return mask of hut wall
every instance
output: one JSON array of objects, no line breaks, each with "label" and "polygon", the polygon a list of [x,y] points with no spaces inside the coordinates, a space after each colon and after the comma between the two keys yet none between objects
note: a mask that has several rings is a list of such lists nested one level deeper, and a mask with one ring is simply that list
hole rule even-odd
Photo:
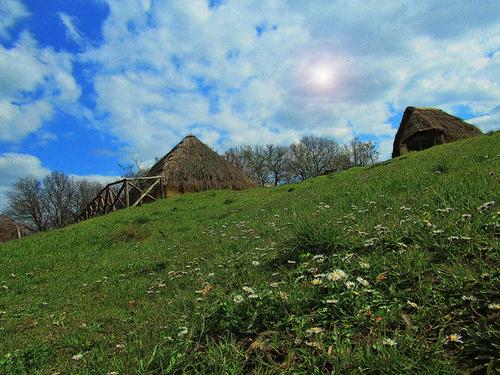
[{"label": "hut wall", "polygon": [[[420,151],[431,147],[435,145],[442,144],[445,142],[442,131],[435,129],[417,132],[410,136],[402,145],[406,146],[407,151]],[[403,149],[399,152],[402,154]]]}]

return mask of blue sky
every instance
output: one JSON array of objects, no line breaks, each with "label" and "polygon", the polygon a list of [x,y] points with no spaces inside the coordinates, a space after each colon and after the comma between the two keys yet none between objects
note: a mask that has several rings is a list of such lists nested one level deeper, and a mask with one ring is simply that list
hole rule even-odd
[{"label": "blue sky", "polygon": [[162,156],[186,134],[193,133],[219,151],[244,143],[290,143],[307,134],[332,137],[342,143],[355,136],[375,141],[384,160],[389,157],[393,138],[405,107],[410,105],[438,107],[478,125],[485,131],[500,128],[500,2],[488,1],[421,1],[241,0],[0,0],[0,208],[4,202],[3,194],[14,180],[29,173],[40,177],[54,170],[105,181],[122,173],[118,165],[137,158],[147,165],[157,156]]}]

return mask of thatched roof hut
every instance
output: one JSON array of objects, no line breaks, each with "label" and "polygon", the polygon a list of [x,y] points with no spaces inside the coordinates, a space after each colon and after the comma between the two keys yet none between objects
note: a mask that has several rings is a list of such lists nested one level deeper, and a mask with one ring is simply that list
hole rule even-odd
[{"label": "thatched roof hut", "polygon": [[433,146],[439,144],[449,143],[461,139],[476,136],[482,134],[478,128],[465,122],[459,118],[451,115],[439,109],[431,108],[427,108],[407,107],[405,111],[399,128],[395,138],[392,157],[396,157],[411,151],[419,151]]},{"label": "thatched roof hut", "polygon": [[188,135],[167,154],[162,158],[148,171],[147,176],[153,176],[162,175],[164,178],[164,191],[167,196],[172,195],[212,189],[227,189],[240,190],[256,186],[256,183],[243,173],[243,172],[232,165],[193,135]]}]

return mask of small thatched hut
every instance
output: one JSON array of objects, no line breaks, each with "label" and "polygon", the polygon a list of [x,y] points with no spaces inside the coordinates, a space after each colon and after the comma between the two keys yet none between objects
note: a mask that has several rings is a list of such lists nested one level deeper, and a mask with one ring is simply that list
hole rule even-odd
[{"label": "small thatched hut", "polygon": [[163,189],[166,196],[198,191],[213,189],[225,189],[242,190],[251,187],[255,187],[256,183],[243,173],[243,172],[232,165],[193,135],[188,135],[167,154],[162,158],[148,171],[147,176],[155,176],[162,175],[164,178],[164,184]]},{"label": "small thatched hut", "polygon": [[476,136],[482,134],[478,128],[466,122],[439,109],[431,108],[425,108],[407,107],[404,114],[394,142],[392,157],[396,157],[411,151],[418,151],[440,144],[449,143],[461,139]]}]

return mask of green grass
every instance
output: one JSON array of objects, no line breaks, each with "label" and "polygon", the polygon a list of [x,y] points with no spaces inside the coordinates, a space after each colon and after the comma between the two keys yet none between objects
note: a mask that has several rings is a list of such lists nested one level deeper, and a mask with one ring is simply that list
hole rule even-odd
[{"label": "green grass", "polygon": [[[141,207],[126,210],[0,246],[0,374],[51,374],[55,373],[104,374],[210,373],[307,374],[340,373],[400,374],[457,374],[472,370],[492,374],[498,369],[499,336],[499,222],[498,203],[484,204],[498,199],[500,132],[425,150],[367,168],[357,168],[293,185],[244,191],[212,191],[181,196]],[[452,334],[461,335],[460,343],[449,341]]]}]

